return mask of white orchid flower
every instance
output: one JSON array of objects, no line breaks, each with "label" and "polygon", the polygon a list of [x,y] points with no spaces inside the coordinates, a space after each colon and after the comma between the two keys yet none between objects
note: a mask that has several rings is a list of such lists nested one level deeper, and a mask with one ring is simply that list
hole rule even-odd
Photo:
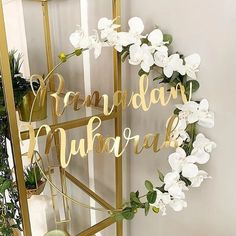
[{"label": "white orchid flower", "polygon": [[133,65],[139,65],[141,62],[141,67],[144,71],[148,73],[150,70],[150,68],[154,63],[153,57],[150,51],[150,49],[148,45],[146,44],[141,45],[143,46],[135,45],[130,46],[129,50],[130,52],[130,56],[129,63]]},{"label": "white orchid flower", "polygon": [[[197,176],[198,172],[199,172],[198,167],[198,166],[192,163],[191,162],[193,161],[188,162],[189,159],[187,158],[186,157],[187,163],[184,164],[182,168],[182,175],[187,178],[192,178],[196,176]],[[188,156],[191,157],[195,157],[193,156]]]},{"label": "white orchid flower", "polygon": [[200,187],[200,186],[204,179],[210,178],[212,178],[208,176],[208,173],[202,170],[201,169],[198,173],[198,175],[192,178],[189,178],[189,179],[191,182],[191,187]]},{"label": "white orchid flower", "polygon": [[190,124],[194,123],[198,121],[198,114],[199,104],[193,101],[190,101],[184,104],[177,104],[176,106],[181,112],[179,114],[179,118],[182,119],[186,119],[189,124]]},{"label": "white orchid flower", "polygon": [[199,133],[196,137],[195,142],[194,140],[193,147],[194,147],[191,153],[192,156],[193,154],[196,158],[196,162],[200,164],[204,164],[208,162],[210,158],[210,154],[209,153],[213,152],[212,151],[216,146],[216,144],[215,143],[211,141],[207,138],[201,133]]},{"label": "white orchid flower", "polygon": [[90,49],[94,49],[94,56],[96,60],[101,54],[102,47],[102,43],[99,39],[99,37],[97,31],[95,31],[95,34],[91,36],[89,36],[90,42]]},{"label": "white orchid flower", "polygon": [[196,79],[196,72],[198,72],[198,68],[200,64],[201,60],[200,55],[195,53],[196,54],[193,54],[189,56],[185,57],[184,62],[185,60],[185,68],[186,74],[190,77],[194,79]]},{"label": "white orchid flower", "polygon": [[99,19],[98,24],[98,28],[99,30],[103,30],[109,28],[111,28],[113,24],[113,20],[109,19],[105,17],[103,17]]},{"label": "white orchid flower", "polygon": [[184,162],[186,158],[186,154],[184,150],[180,147],[178,147],[174,153],[170,154],[168,160],[170,165],[172,169],[173,170],[179,172],[181,172],[183,163]]},{"label": "white orchid flower", "polygon": [[165,188],[164,186],[165,191],[169,191],[168,192],[172,197],[179,198],[185,198],[185,194],[184,194],[183,190],[188,190],[188,189],[183,181],[179,181],[180,176],[178,172],[174,171],[174,172],[167,173],[164,178]]},{"label": "white orchid flower", "polygon": [[193,164],[196,162],[196,157],[192,156],[186,156],[185,150],[179,147],[176,150],[176,152],[171,154],[170,155],[168,159],[170,165],[173,171],[181,172],[182,170],[182,175],[187,178],[194,177],[198,174],[198,169],[197,165]]},{"label": "white orchid flower", "polygon": [[83,49],[90,48],[91,44],[91,40],[89,36],[81,29],[76,30],[74,33],[71,34],[69,39],[74,48],[78,48]]},{"label": "white orchid flower", "polygon": [[164,177],[164,182],[167,189],[172,185],[178,182],[180,177],[179,173],[177,172],[171,172],[167,173]]},{"label": "white orchid flower", "polygon": [[171,196],[175,198],[184,199],[185,197],[185,192],[184,194],[183,190],[188,190],[188,189],[183,181],[179,181],[173,184],[168,188],[165,186],[165,190],[168,191],[168,192]]},{"label": "white orchid flower", "polygon": [[[130,19],[128,23],[129,25],[129,32],[118,32],[117,44],[125,47],[132,44],[141,45],[141,38],[143,38],[143,36],[141,35],[144,29],[144,25],[142,20],[138,17],[134,17]],[[120,49],[120,47],[117,48]],[[118,50],[121,51],[123,50]]]},{"label": "white orchid flower", "polygon": [[111,34],[112,34],[116,31],[114,30],[120,27],[120,25],[116,24],[114,24],[114,21],[116,20],[111,20],[105,17],[104,17],[102,18],[98,21],[98,29],[101,30],[101,38],[104,39],[109,38]]},{"label": "white orchid flower", "polygon": [[130,29],[129,32],[134,35],[141,35],[144,30],[144,25],[142,19],[138,17],[133,17],[129,19],[128,24]]},{"label": "white orchid flower", "polygon": [[171,198],[170,194],[166,192],[164,193],[163,194],[160,190],[156,189],[155,190],[157,194],[156,200],[154,204],[151,204],[151,206],[155,206],[155,207],[159,208],[162,213],[162,215],[166,215],[166,205],[170,204]]},{"label": "white orchid flower", "polygon": [[213,128],[214,126],[214,114],[213,112],[209,112],[209,104],[207,99],[202,99],[199,105],[199,110],[198,114],[199,118],[198,124],[204,127],[209,128]]},{"label": "white orchid flower", "polygon": [[139,36],[130,34],[129,32],[118,32],[118,36],[117,43],[125,47],[129,45],[135,44],[136,45],[141,45],[141,41]]},{"label": "white orchid flower", "polygon": [[[160,29],[156,29],[154,30],[149,34],[147,39],[148,39],[154,49],[158,50],[160,47],[164,45],[163,38],[163,34]],[[167,50],[169,49],[166,46]]]},{"label": "white orchid flower", "polygon": [[182,209],[187,207],[187,202],[182,199],[173,199],[169,204],[169,205],[173,210],[178,212],[184,210]]},{"label": "white orchid flower", "polygon": [[183,60],[181,59],[179,54],[173,54],[169,56],[168,55],[168,51],[165,49],[168,47],[163,46],[162,48],[155,52],[154,57],[155,64],[160,67],[163,68],[163,72],[166,77],[170,78],[173,74],[174,71],[178,71],[181,74],[185,73],[184,72]]},{"label": "white orchid flower", "polygon": [[204,127],[210,128],[214,127],[214,113],[208,111],[209,107],[209,103],[208,103],[207,99],[203,99],[199,104],[193,101],[190,101],[184,104],[179,104],[175,106],[181,111],[179,114],[180,119],[183,118],[187,120],[189,124],[191,124],[197,122],[198,122],[198,124]]},{"label": "white orchid flower", "polygon": [[[189,141],[190,138],[187,132],[186,133],[187,123],[185,119],[179,119],[177,116],[173,122],[172,129],[172,130],[170,138],[170,146],[173,147],[178,147],[182,145],[184,141]],[[167,123],[168,125],[168,120]]]}]

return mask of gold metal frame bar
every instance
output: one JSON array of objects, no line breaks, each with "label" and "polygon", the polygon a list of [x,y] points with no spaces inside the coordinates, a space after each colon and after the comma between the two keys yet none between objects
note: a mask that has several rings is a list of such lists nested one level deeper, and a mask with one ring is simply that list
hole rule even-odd
[{"label": "gold metal frame bar", "polygon": [[106,209],[109,210],[114,210],[114,208],[108,203],[94,192],[80,181],[68,172],[66,171],[65,173],[67,178],[73,183],[86,193],[88,195],[92,198],[98,203]]},{"label": "gold metal frame bar", "polygon": [[78,234],[75,236],[91,236],[104,229],[108,227],[114,223],[115,223],[115,219],[111,217],[110,217],[106,219],[89,228]]},{"label": "gold metal frame bar", "polygon": [[[78,119],[55,124],[54,125],[50,125],[50,127],[52,130],[52,131],[60,127],[66,130],[72,129],[74,128],[78,128],[87,125],[92,116],[88,116],[90,117],[85,117]],[[103,114],[98,114],[97,116],[103,121],[114,119],[117,115],[117,114],[118,113],[114,112],[107,116]],[[26,140],[29,139],[29,133],[28,131],[25,131],[21,132],[21,138],[22,140]],[[39,134],[39,136],[41,136],[46,135],[46,134],[45,130],[41,130]],[[38,131],[38,128],[36,129],[35,130],[35,135]],[[95,121],[96,123],[96,120]]]},{"label": "gold metal frame bar", "polygon": [[[122,208],[123,200],[123,190],[122,161],[122,156],[115,158],[115,171],[116,193],[116,208],[118,209]],[[116,50],[113,50],[114,76],[114,92],[115,92],[122,89],[121,76],[121,58]],[[122,107],[120,106],[116,108],[118,116],[115,119],[115,136],[119,136],[122,137]],[[119,20],[120,23],[121,9],[121,4],[120,0],[113,0],[112,4],[113,12],[113,18]],[[116,235],[118,236],[122,236],[123,234],[123,222],[119,220],[116,224]]]},{"label": "gold metal frame bar", "polygon": [[17,185],[19,194],[19,200],[21,209],[23,225],[24,235],[27,236],[31,236],[31,230],[29,216],[27,201],[25,185],[23,169],[22,165],[21,152],[20,144],[18,135],[18,129],[16,115],[14,97],[12,83],[9,60],[6,35],[4,19],[2,3],[2,0],[0,2],[0,61],[2,73],[3,88],[6,105],[7,112],[9,123],[11,138],[13,158],[16,176]]}]

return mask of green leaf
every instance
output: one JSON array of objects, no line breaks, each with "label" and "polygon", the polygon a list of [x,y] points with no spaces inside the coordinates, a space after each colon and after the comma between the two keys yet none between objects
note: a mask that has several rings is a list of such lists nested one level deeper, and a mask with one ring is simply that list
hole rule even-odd
[{"label": "green leaf", "polygon": [[151,204],[155,203],[157,196],[157,192],[155,191],[150,191],[149,193],[148,191],[147,198],[148,202]]},{"label": "green leaf", "polygon": [[145,187],[146,187],[148,191],[153,191],[153,185],[150,181],[146,180],[145,183]]},{"label": "green leaf", "polygon": [[180,111],[178,108],[176,108],[173,113],[176,115],[178,115]]},{"label": "green leaf", "polygon": [[7,189],[11,186],[11,181],[9,180],[5,180],[0,187],[0,193],[3,194],[4,194]]},{"label": "green leaf", "polygon": [[141,77],[141,76],[146,74],[146,75],[150,74],[144,71],[145,70],[140,69],[138,73],[139,76]]},{"label": "green leaf", "polygon": [[149,202],[146,202],[145,205],[145,216],[147,216],[149,212],[150,208],[150,206]]},{"label": "green leaf", "polygon": [[153,81],[158,80],[164,79],[164,76],[157,76],[159,77],[155,77],[153,80]]},{"label": "green leaf", "polygon": [[156,207],[152,207],[153,212],[157,214],[159,213],[159,208]]},{"label": "green leaf", "polygon": [[159,178],[161,182],[164,182],[164,177],[163,173],[159,170],[158,171]]},{"label": "green leaf", "polygon": [[129,53],[128,51],[124,51],[124,53],[122,53],[121,57],[121,61],[124,62],[125,62],[126,58],[128,57]]},{"label": "green leaf", "polygon": [[140,204],[141,203],[138,197],[137,197],[135,192],[131,192],[130,195],[130,199],[132,203],[132,201],[138,204]]},{"label": "green leaf", "polygon": [[123,215],[121,214],[123,213],[118,213],[114,215],[116,221],[120,221],[124,219]]},{"label": "green leaf", "polygon": [[186,82],[185,91],[187,95],[190,95],[190,89],[192,83],[192,93],[196,92],[199,88],[200,86],[199,82],[196,80],[190,80]]},{"label": "green leaf", "polygon": [[134,214],[135,214],[133,210],[134,209],[130,207],[126,207],[124,210],[123,208],[122,215],[126,220],[132,220],[134,218]]},{"label": "green leaf", "polygon": [[163,36],[163,40],[164,42],[168,42],[167,45],[170,45],[172,43],[173,39],[172,35],[168,34],[164,34]]}]

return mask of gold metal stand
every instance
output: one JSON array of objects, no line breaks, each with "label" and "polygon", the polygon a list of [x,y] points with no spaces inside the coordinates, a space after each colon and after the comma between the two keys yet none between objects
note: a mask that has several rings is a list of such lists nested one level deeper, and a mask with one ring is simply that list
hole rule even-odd
[{"label": "gold metal stand", "polygon": [[[8,57],[8,53],[3,13],[2,4],[2,0],[1,0],[0,5],[0,60],[2,71],[5,100],[7,103],[7,109],[9,122],[10,126],[12,147],[13,147],[13,156],[18,187],[23,221],[23,228],[24,236],[32,236],[31,231],[26,194],[20,148],[19,137],[16,135],[18,132],[13,92],[11,81],[11,77]],[[122,157],[115,158],[115,178],[116,200],[116,206],[112,207],[109,203],[90,189],[80,181],[69,173],[65,172],[66,177],[70,181],[105,208],[109,210],[120,209],[122,205]],[[48,4],[47,0],[41,0],[43,13],[44,33],[46,50],[47,66],[49,72],[53,67],[53,61],[51,40],[50,33],[50,26],[48,10]],[[123,236],[123,227],[122,222],[115,222],[114,218],[108,217],[108,218],[85,230],[77,234],[76,236],[91,236],[115,223],[116,223],[116,236]],[[61,127],[67,130],[87,125],[88,122],[91,117],[86,117],[75,120],[58,123],[56,114],[52,112],[53,124],[49,125],[53,129],[51,130]],[[121,136],[122,132],[122,116],[121,107],[118,107],[111,115],[107,116],[102,114],[98,115],[102,121],[114,119],[115,125],[115,136]],[[121,89],[121,61],[117,51],[113,50],[114,83],[114,92]],[[120,0],[112,0],[113,18],[116,18],[120,16],[120,11],[121,5]],[[21,132],[21,137],[23,141],[29,138],[28,132]],[[50,90],[54,91],[55,87],[52,79],[50,85]],[[39,135],[46,135],[43,131]],[[57,137],[55,139],[56,145],[58,142]],[[59,155],[59,151],[57,149],[57,155]]]}]

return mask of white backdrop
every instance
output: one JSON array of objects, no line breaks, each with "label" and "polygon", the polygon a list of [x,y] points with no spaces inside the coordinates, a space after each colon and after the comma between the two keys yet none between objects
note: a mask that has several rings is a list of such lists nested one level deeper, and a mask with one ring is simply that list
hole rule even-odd
[{"label": "white backdrop", "polygon": [[[234,147],[236,127],[235,123],[236,107],[234,103],[236,99],[235,89],[236,85],[235,75],[236,61],[235,57],[236,51],[235,43],[236,39],[236,2],[232,0],[217,1],[209,0],[202,1],[190,0],[138,0],[123,1],[123,11],[122,20],[124,24],[131,16],[140,16],[144,21],[148,32],[157,23],[162,30],[174,36],[173,49],[186,55],[196,52],[201,55],[202,62],[198,76],[201,88],[195,97],[200,98],[207,97],[210,103],[211,109],[215,111],[216,125],[213,130],[204,130],[205,134],[217,143],[218,147],[213,153],[212,158],[204,168],[214,178],[206,181],[200,188],[187,193],[188,208],[179,214],[169,210],[167,216],[156,215],[144,216],[143,212],[139,212],[134,220],[129,223],[125,235],[130,236],[158,235],[163,236],[179,235],[184,236],[197,236],[201,235],[216,236],[236,236],[236,230],[235,222],[236,216],[236,194],[235,181],[236,177]],[[126,174],[124,178],[126,192],[144,189],[143,184],[144,179],[157,180],[156,169],[158,168],[166,170],[166,166],[168,151],[163,151],[157,155],[148,150],[137,158],[129,148],[125,156],[124,167]],[[69,35],[80,22],[79,7],[79,0],[58,1],[51,1],[50,8],[55,59],[60,50],[67,51],[71,49],[68,39]],[[45,73],[44,52],[41,48],[43,43],[42,30],[39,11],[41,5],[35,2],[24,1],[24,14],[31,73]],[[134,132],[143,135],[150,132],[163,132],[165,121],[172,108],[153,107],[149,112],[145,113],[140,111],[128,110],[125,114],[124,127],[128,126],[132,128]],[[95,164],[96,191],[110,201],[114,203],[114,174],[112,158],[95,157]],[[110,59],[112,54],[109,50],[105,50],[97,62],[91,59],[91,66],[92,88],[111,95],[112,85],[112,76]],[[68,89],[84,91],[82,59],[71,61],[61,72],[68,78],[67,85]],[[89,25],[92,29],[96,27],[97,20],[103,16],[111,16],[111,3],[107,0],[89,1]],[[90,225],[90,219],[87,211],[73,206],[74,219],[72,226],[74,233]],[[137,88],[137,68],[131,68],[126,64],[124,68],[123,85],[130,91]],[[81,159],[73,161],[71,171],[88,184],[87,167],[87,162]],[[72,195],[88,202],[88,198],[71,186]],[[112,123],[103,126],[103,132],[111,133]],[[115,236],[113,228],[104,231],[102,235]],[[84,130],[80,130],[79,135],[84,136]],[[71,138],[79,134],[71,132]],[[85,213],[89,217],[84,217]]]}]

